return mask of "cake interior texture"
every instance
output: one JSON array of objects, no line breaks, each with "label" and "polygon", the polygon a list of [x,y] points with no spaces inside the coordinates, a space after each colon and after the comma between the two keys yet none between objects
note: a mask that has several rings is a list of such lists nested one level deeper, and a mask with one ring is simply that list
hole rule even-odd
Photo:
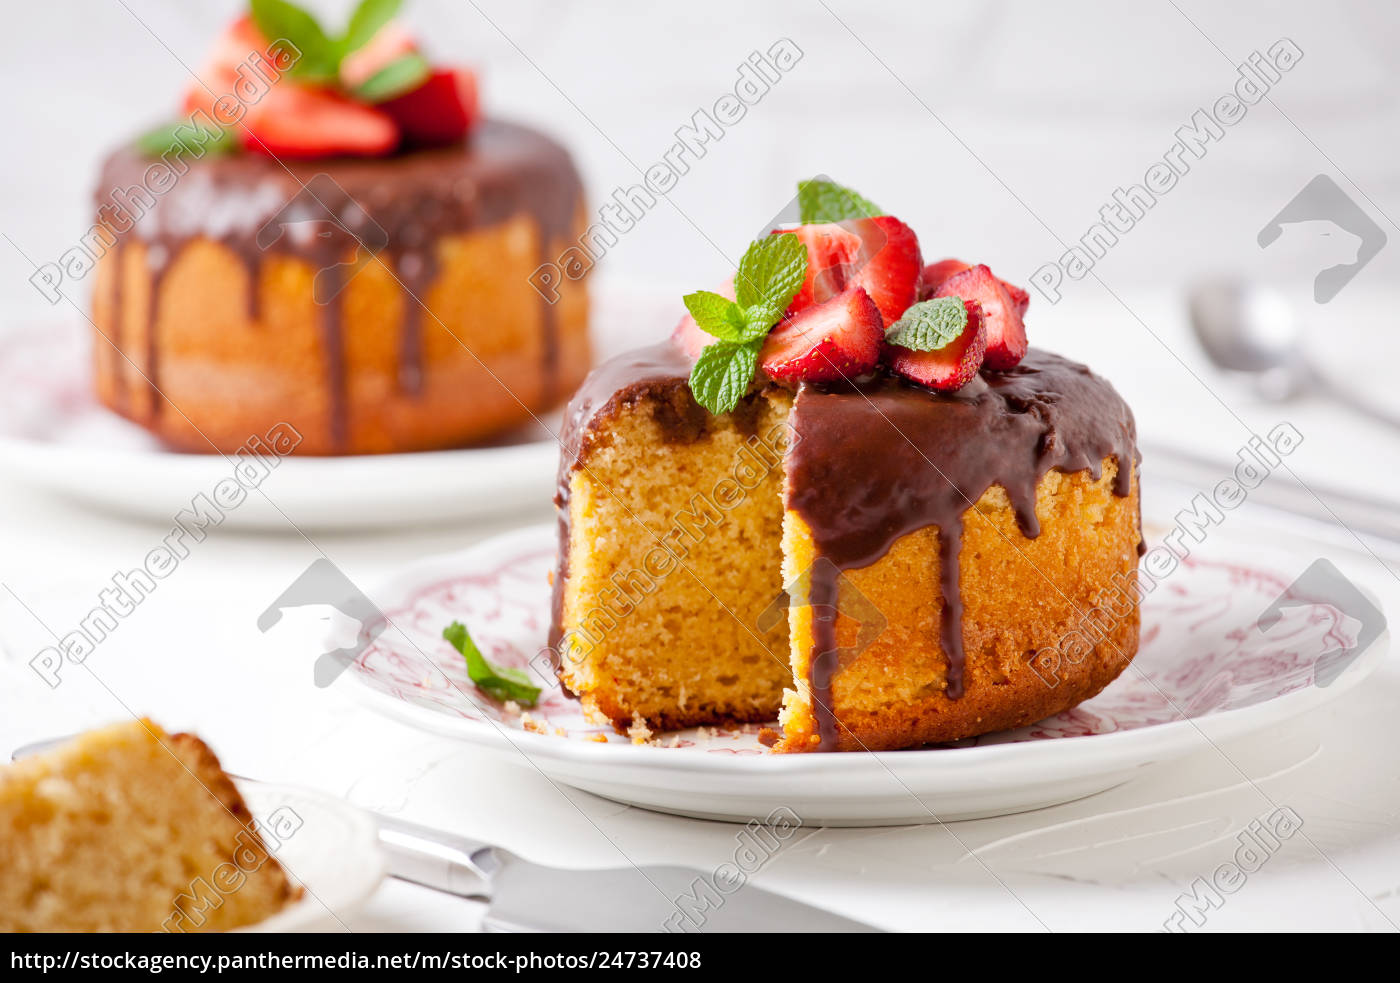
[{"label": "cake interior texture", "polygon": [[135,721],[86,734],[56,749],[0,770],[0,932],[84,932],[223,931],[258,922],[281,909],[298,893],[251,824],[252,815],[209,747],[191,734],[169,735],[149,721]]},{"label": "cake interior texture", "polygon": [[697,406],[664,355],[647,355],[628,373],[606,368],[592,378],[570,409],[571,446],[561,469],[561,558],[552,641],[562,682],[592,716],[643,739],[659,729],[780,719],[783,734],[764,735],[777,752],[892,749],[954,740],[1032,723],[1091,698],[1125,669],[1138,649],[1139,615],[1135,576],[1140,538],[1135,446],[1130,413],[1107,384],[1076,363],[1035,355],[1024,368],[952,400],[891,385],[844,393],[771,387],[751,393],[734,413],[713,417]]},{"label": "cake interior texture", "polygon": [[[571,561],[563,603],[565,621],[574,627],[561,651],[561,679],[584,699],[586,709],[625,728],[671,729],[726,721],[769,721],[776,716],[789,675],[787,612],[778,608],[763,618],[781,590],[781,558],[774,546],[782,538],[781,465],[789,401],[752,395],[734,413],[713,419],[691,409],[688,394],[673,392],[649,396],[619,411],[607,436],[591,449],[586,467],[570,475]],[[716,618],[695,618],[695,611],[714,611]]]}]

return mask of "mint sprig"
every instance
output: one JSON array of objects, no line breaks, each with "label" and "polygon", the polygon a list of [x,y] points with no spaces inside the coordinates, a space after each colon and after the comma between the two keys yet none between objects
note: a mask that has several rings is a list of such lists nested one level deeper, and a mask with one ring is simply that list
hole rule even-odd
[{"label": "mint sprig", "polygon": [[441,634],[465,659],[470,680],[490,697],[501,702],[513,701],[523,706],[532,707],[537,703],[541,689],[531,683],[528,675],[520,669],[496,666],[485,658],[472,639],[466,627],[455,620]]},{"label": "mint sprig", "polygon": [[697,325],[718,340],[704,348],[692,369],[689,382],[695,400],[715,415],[731,411],[745,394],[757,368],[759,352],[770,330],[781,318],[806,279],[808,259],[806,246],[795,235],[768,235],[752,243],[741,260],[735,280],[735,301],[709,291],[696,291],[683,299]]},{"label": "mint sprig", "polygon": [[880,216],[886,214],[884,210],[849,188],[828,180],[814,179],[798,182],[798,199],[801,224],[816,224],[831,223],[854,219]]},{"label": "mint sprig", "polygon": [[162,157],[168,154],[192,156],[196,160],[208,155],[220,155],[228,153],[236,148],[236,142],[230,131],[213,123],[194,118],[160,126],[141,134],[136,141],[136,147],[148,157]]},{"label": "mint sprig", "polygon": [[314,83],[331,84],[337,81],[342,60],[347,55],[365,46],[385,24],[397,14],[403,0],[361,0],[351,15],[346,33],[339,37],[331,37],[312,14],[288,0],[250,0],[251,15],[260,32],[273,43],[284,41],[295,48],[299,56],[288,70],[287,75]]},{"label": "mint sprig", "polygon": [[924,301],[914,304],[887,330],[885,339],[889,344],[920,352],[936,351],[955,341],[967,329],[968,313],[964,301],[954,295]]}]

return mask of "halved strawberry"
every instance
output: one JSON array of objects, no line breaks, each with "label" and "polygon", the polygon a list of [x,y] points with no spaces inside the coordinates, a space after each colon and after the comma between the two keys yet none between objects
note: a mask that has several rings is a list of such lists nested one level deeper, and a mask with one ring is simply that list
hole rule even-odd
[{"label": "halved strawberry", "polygon": [[795,234],[807,245],[809,261],[806,280],[787,311],[795,315],[810,305],[823,303],[853,285],[862,287],[876,304],[886,325],[893,324],[916,299],[922,262],[917,236],[907,225],[891,215],[825,224],[814,224],[779,230],[774,234]]},{"label": "halved strawberry", "polygon": [[[216,41],[196,80],[187,87],[182,110],[187,114],[202,110],[221,123],[226,121],[213,115],[215,101],[231,95],[236,101],[255,102],[269,80],[280,76],[279,68],[264,54],[270,46],[248,14],[233,20]],[[231,101],[227,105],[236,105]]]},{"label": "halved strawberry", "polygon": [[1014,367],[1025,355],[1028,345],[1022,316],[1006,287],[985,265],[977,265],[954,275],[943,282],[934,293],[935,297],[956,296],[966,300],[975,300],[981,305],[987,333],[985,363],[988,368],[1002,370]]},{"label": "halved strawberry", "polygon": [[477,84],[474,73],[467,68],[435,69],[418,88],[383,103],[378,106],[396,122],[408,143],[419,146],[438,146],[453,143],[465,137],[479,116]]},{"label": "halved strawberry", "polygon": [[390,153],[399,143],[399,133],[392,118],[377,109],[353,101],[332,91],[283,81],[275,86],[257,103],[249,108],[238,134],[245,149],[281,158],[317,158],[341,155],[376,156]]},{"label": "halved strawberry", "polygon": [[894,372],[919,384],[941,392],[951,392],[961,388],[976,376],[983,362],[987,347],[986,319],[977,301],[964,298],[968,316],[967,326],[959,337],[939,350],[928,352],[919,352],[887,344],[883,348],[884,358]]},{"label": "halved strawberry", "polygon": [[[957,259],[946,259],[925,266],[921,275],[920,299],[927,299],[933,297],[938,288],[950,277],[970,268],[971,265]],[[1029,306],[1029,294],[1025,289],[1001,279],[1002,286],[1006,289],[1019,313],[1023,318]]]},{"label": "halved strawberry", "polygon": [[806,308],[781,320],[768,334],[759,356],[760,365],[770,378],[780,381],[831,381],[859,376],[876,367],[885,328],[880,310],[864,288],[852,285],[830,300]]}]

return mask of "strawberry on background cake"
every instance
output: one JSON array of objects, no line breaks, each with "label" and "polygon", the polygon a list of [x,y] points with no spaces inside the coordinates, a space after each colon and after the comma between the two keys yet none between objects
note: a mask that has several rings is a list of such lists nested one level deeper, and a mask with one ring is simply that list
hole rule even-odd
[{"label": "strawberry on background cake", "polygon": [[[750,245],[732,282],[684,297],[688,312],[665,342],[604,363],[588,377],[568,409],[557,496],[561,533],[550,645],[562,683],[590,713],[626,732],[779,720],[768,741],[777,752],[879,750],[958,740],[1047,718],[1097,694],[1126,668],[1137,651],[1139,622],[1135,580],[1140,544],[1135,428],[1131,412],[1110,385],[1082,365],[1027,345],[1027,294],[983,265],[947,259],[925,265],[919,238],[905,223],[840,185],[816,180],[799,185],[802,224],[775,229]],[[1057,655],[1067,637],[1083,638],[1070,660]]]},{"label": "strawberry on background cake", "polygon": [[230,452],[284,424],[301,434],[296,453],[343,454],[433,449],[491,438],[567,398],[591,364],[584,282],[564,280],[551,303],[530,284],[531,272],[576,241],[586,221],[580,180],[568,152],[542,132],[483,116],[473,70],[432,61],[413,35],[393,19],[400,3],[361,0],[339,36],[286,0],[255,0],[217,41],[184,94],[180,122],[151,131],[113,154],[101,168],[97,219],[112,241],[98,265],[93,300],[97,392],[103,403],[183,450]]}]

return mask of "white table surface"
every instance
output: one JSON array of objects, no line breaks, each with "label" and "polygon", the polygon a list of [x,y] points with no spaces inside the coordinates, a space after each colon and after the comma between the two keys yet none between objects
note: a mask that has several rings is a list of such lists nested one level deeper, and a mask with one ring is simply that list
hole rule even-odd
[{"label": "white table surface", "polygon": [[[460,548],[507,527],[550,518],[547,489],[520,514],[473,526],[301,537],[217,531],[148,599],[55,691],[40,683],[24,664],[48,639],[36,620],[69,625],[94,605],[113,573],[137,566],[166,530],[77,507],[22,487],[0,483],[4,536],[0,559],[0,708],[0,750],[139,713],[204,736],[234,773],[325,790],[362,806],[489,840],[536,860],[570,866],[677,862],[708,870],[733,857],[739,827],[660,815],[554,787],[527,767],[380,718],[351,700],[347,678],[326,689],[314,689],[309,668],[325,626],[294,611],[267,635],[255,628],[258,614],[322,549],[357,582],[370,585],[417,556]],[[1204,929],[1392,929],[1400,920],[1400,714],[1400,667],[1394,657],[1368,684],[1327,707],[1269,731],[1148,769],[1126,785],[1084,800],[1028,814],[937,827],[803,830],[754,879],[889,929],[1159,930],[1189,883],[1231,857],[1238,831],[1277,802],[1301,814],[1307,838],[1294,837],[1210,917]],[[1033,340],[1084,358],[1115,381],[1135,406],[1144,435],[1230,456],[1246,434],[1110,297],[1087,297],[1031,316]],[[1301,477],[1383,493],[1400,469],[1400,437],[1375,430],[1335,408],[1304,403],[1281,409],[1254,402],[1232,382],[1198,369],[1229,407],[1257,426],[1286,417],[1309,437],[1293,461]],[[391,880],[359,911],[343,918],[351,930],[476,930],[482,906]],[[1171,349],[1197,368],[1200,362],[1169,297],[1142,293],[1128,301]],[[1400,610],[1400,581],[1369,561],[1326,547],[1296,546],[1299,569],[1316,555],[1330,555],[1382,597],[1392,617]],[[1159,494],[1148,511],[1169,514],[1185,502],[1179,489]],[[1230,535],[1269,538],[1242,512]],[[1352,323],[1341,297],[1329,315]],[[1376,335],[1393,316],[1358,329]],[[263,488],[275,499],[276,475]]]}]

